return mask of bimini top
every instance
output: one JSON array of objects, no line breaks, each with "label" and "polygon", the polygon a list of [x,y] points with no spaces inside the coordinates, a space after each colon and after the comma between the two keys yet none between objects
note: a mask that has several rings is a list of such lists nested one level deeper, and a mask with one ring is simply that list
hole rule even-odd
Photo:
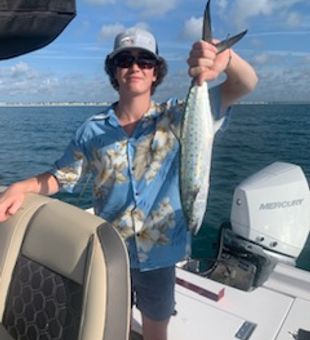
[{"label": "bimini top", "polygon": [[0,59],[6,59],[18,56],[22,54],[36,50],[45,46],[54,40],[65,28],[76,15],[76,9],[75,0],[34,0],[30,1],[24,0],[0,0]]}]

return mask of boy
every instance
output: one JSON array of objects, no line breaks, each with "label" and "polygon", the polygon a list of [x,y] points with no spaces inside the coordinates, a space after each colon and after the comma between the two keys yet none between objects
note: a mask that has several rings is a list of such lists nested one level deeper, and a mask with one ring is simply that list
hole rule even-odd
[{"label": "boy", "polygon": [[[157,85],[161,83],[167,71],[166,61],[158,54],[157,43],[152,33],[136,28],[127,30],[116,37],[113,51],[106,58],[105,67],[112,85],[119,92],[119,100],[106,109],[103,113],[90,118],[78,129],[62,158],[55,163],[55,167],[50,171],[12,185],[5,191],[0,199],[0,221],[5,220],[19,209],[27,192],[52,195],[62,188],[71,191],[82,176],[90,170],[93,175],[93,192],[95,213],[115,225],[127,244],[130,261],[132,286],[132,299],[142,314],[144,340],[166,340],[169,320],[174,310],[175,264],[187,255],[190,243],[190,237],[180,203],[179,186],[179,144],[177,137],[184,108],[184,102],[173,99],[161,104],[153,103],[152,97]],[[218,54],[215,46],[207,42],[199,41],[193,45],[188,59],[189,73],[199,84],[216,78],[224,71],[227,76],[225,82],[209,91],[215,118],[227,114],[228,109],[237,99],[253,90],[257,81],[256,75],[252,67],[231,49]]]}]

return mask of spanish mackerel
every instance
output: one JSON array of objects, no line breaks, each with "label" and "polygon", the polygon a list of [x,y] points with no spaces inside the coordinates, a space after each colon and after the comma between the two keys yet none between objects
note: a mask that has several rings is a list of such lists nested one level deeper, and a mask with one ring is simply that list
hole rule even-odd
[{"label": "spanish mackerel", "polygon": [[[215,121],[212,114],[212,106],[210,102],[207,81],[200,86],[193,81],[191,85],[187,96],[184,115],[182,123],[180,139],[181,149],[180,182],[181,199],[182,203],[183,211],[187,220],[188,226],[191,231],[196,234],[199,230],[202,224],[206,209],[209,189],[212,150],[214,137],[217,131],[222,125],[224,118]],[[210,12],[210,0],[208,0],[204,13],[203,30],[202,39],[212,43],[212,36]],[[215,45],[220,53],[229,48],[243,37],[247,31],[244,31]]]}]

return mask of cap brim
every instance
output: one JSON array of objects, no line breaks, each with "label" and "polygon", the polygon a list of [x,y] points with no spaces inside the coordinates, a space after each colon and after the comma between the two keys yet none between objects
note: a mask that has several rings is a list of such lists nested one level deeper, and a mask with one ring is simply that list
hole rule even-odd
[{"label": "cap brim", "polygon": [[147,49],[145,49],[141,47],[122,47],[110,53],[109,56],[110,59],[114,57],[121,52],[126,51],[134,50],[138,50],[143,51],[149,53],[154,56],[157,60],[159,59],[159,55],[158,55]]}]

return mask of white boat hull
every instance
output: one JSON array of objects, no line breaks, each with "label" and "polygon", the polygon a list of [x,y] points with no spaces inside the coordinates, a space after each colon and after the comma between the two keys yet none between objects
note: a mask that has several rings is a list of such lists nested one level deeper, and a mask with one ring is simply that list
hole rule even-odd
[{"label": "white boat hull", "polygon": [[[310,330],[310,273],[280,263],[265,285],[250,292],[246,292],[220,284],[177,267],[177,277],[210,291],[216,293],[224,289],[224,296],[217,301],[205,297],[187,288],[176,284],[176,307],[177,315],[172,317],[169,327],[169,340],[205,340],[209,339],[220,340],[246,339],[255,340],[292,340],[299,328]],[[135,308],[133,314],[134,321],[133,326],[136,332],[141,332],[141,315]],[[253,323],[255,327],[251,334],[246,335],[245,322]],[[243,338],[241,332],[245,333]]]}]

